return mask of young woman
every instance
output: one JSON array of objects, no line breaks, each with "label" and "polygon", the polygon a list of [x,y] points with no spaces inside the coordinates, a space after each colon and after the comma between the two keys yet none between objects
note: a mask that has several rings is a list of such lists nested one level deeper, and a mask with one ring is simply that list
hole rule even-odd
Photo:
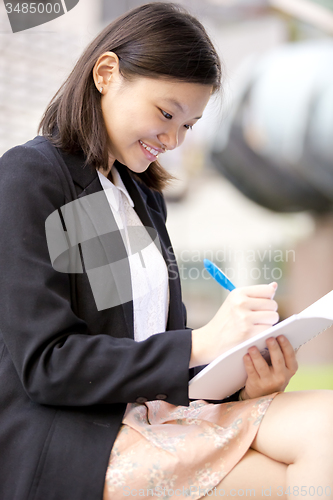
[{"label": "young woman", "polygon": [[269,367],[255,347],[244,358],[248,379],[244,388],[223,402],[188,401],[189,370],[207,363],[226,350],[277,322],[276,283],[235,289],[208,324],[196,330],[186,329],[186,315],[182,300],[177,266],[165,225],[166,209],[161,190],[170,177],[157,162],[158,156],[181,145],[187,133],[201,117],[210,96],[221,87],[221,68],[218,56],[202,25],[179,6],[152,2],[129,12],[111,24],[90,44],[49,106],[41,122],[42,135],[7,152],[1,159],[0,196],[1,251],[0,352],[0,500],[106,500],[134,496],[176,497],[243,496],[249,488],[258,496],[326,498],[333,495],[333,399],[331,391],[282,393],[297,368],[294,351],[285,337],[267,341],[273,364]]}]

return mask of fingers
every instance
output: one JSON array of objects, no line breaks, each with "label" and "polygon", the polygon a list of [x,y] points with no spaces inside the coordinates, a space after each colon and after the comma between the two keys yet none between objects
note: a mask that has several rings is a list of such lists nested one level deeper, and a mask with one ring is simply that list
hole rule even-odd
[{"label": "fingers", "polygon": [[257,310],[264,310],[277,311],[278,307],[278,305],[276,301],[272,299],[252,298],[248,298],[248,305],[250,309],[254,311]]},{"label": "fingers", "polygon": [[278,322],[279,318],[277,311],[278,305],[276,301],[265,298],[255,298],[249,297],[242,292],[237,295],[234,295],[232,299],[232,305],[237,308],[236,311],[240,318],[247,318],[250,326],[260,324],[272,326],[274,324]]},{"label": "fingers", "polygon": [[271,366],[268,364],[259,351],[257,347],[253,346],[249,349],[247,354],[243,357],[245,367],[248,377],[247,385],[249,394],[254,391],[259,391],[258,395],[265,393],[275,392],[277,390],[284,390],[288,384],[292,376],[296,373],[298,366],[294,350],[287,338],[279,335],[278,339],[272,338],[267,339],[266,343],[268,347],[271,360]]},{"label": "fingers", "polygon": [[258,373],[253,362],[251,355],[248,352],[243,358],[245,370],[246,370],[248,378],[249,380],[250,378],[252,384],[258,382],[259,378],[260,378]]},{"label": "fingers", "polygon": [[[260,353],[257,347],[254,346],[249,349],[249,353],[253,362],[255,368],[258,374],[262,377],[270,375],[272,371],[276,377],[280,377],[280,381],[282,384],[287,370],[294,371],[289,369],[288,363],[293,370],[297,364],[294,351],[289,341],[284,336],[280,336],[280,341],[279,341],[273,337],[267,339],[266,342],[269,352],[271,363],[271,367],[268,364]],[[284,350],[280,345],[280,343],[284,345]]]},{"label": "fingers", "polygon": [[298,369],[298,365],[293,347],[289,341],[285,336],[281,335],[277,339],[271,338],[267,339],[266,343],[269,349],[272,365],[273,368],[276,374],[285,373],[286,368],[290,374],[294,375]]},{"label": "fingers", "polygon": [[276,282],[274,282],[268,285],[255,285],[247,287],[243,287],[238,289],[244,291],[248,297],[272,299],[274,297],[277,287],[278,286]]},{"label": "fingers", "polygon": [[269,351],[271,362],[272,369],[277,376],[279,376],[279,374],[285,373],[286,365],[286,363],[284,355],[281,349],[279,344],[275,338],[270,338],[266,340],[266,341]]},{"label": "fingers", "polygon": [[[243,288],[236,289],[228,296],[229,302],[233,304],[233,306],[239,308],[239,310],[254,311],[271,311],[276,312],[278,308],[277,302],[269,297],[260,297],[259,295],[262,291],[262,287],[264,287],[265,293],[268,294],[267,289],[271,294],[273,288],[267,285],[258,285],[258,286]],[[277,317],[272,324],[278,321],[278,317]],[[253,289],[257,289],[257,292],[253,291]],[[255,296],[256,293],[258,296]]]},{"label": "fingers", "polygon": [[277,340],[279,344],[281,350],[284,356],[285,364],[288,369],[291,373],[293,375],[297,372],[298,368],[298,363],[296,358],[296,354],[293,347],[289,341],[285,336],[282,335],[277,337]]},{"label": "fingers", "polygon": [[[258,378],[262,379],[267,378],[269,378],[271,373],[270,368],[268,364],[263,357],[257,348],[253,346],[248,350],[248,354],[244,356],[246,358],[248,355],[250,359],[253,367],[253,369],[256,373]],[[251,363],[248,363],[248,367],[249,365]]]},{"label": "fingers", "polygon": [[253,310],[251,318],[252,317],[253,324],[259,325],[259,324],[271,326],[278,322],[279,318],[279,316],[277,312],[273,311],[254,311]]},{"label": "fingers", "polygon": [[246,308],[253,311],[258,310],[266,310],[277,311],[278,305],[276,301],[271,299],[263,298],[254,298],[240,293],[238,297],[234,298],[234,302],[238,305]]}]

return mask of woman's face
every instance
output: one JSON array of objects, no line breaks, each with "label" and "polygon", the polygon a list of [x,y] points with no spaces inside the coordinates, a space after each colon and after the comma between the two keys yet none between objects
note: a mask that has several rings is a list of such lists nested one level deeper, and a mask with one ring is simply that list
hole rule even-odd
[{"label": "woman's face", "polygon": [[[103,116],[110,142],[110,168],[116,159],[134,172],[144,172],[164,149],[171,150],[182,144],[188,131],[202,115],[211,95],[212,86],[181,82],[174,80],[154,79],[143,77],[138,77],[132,81],[127,81],[119,74],[112,75],[103,91],[101,102]],[[150,152],[147,147],[154,150]]]}]

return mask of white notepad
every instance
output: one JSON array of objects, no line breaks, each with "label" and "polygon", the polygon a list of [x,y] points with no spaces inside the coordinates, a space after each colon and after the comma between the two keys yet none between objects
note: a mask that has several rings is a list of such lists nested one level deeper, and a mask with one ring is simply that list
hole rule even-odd
[{"label": "white notepad", "polygon": [[203,369],[200,373],[190,380],[189,385],[189,399],[200,399],[217,400],[226,398],[245,386],[247,376],[244,365],[243,356],[248,352],[248,348],[252,346],[256,346],[264,357],[269,361],[269,355],[266,340],[270,337],[276,337],[282,334],[290,341],[295,351],[302,345],[309,341],[328,328],[333,324],[333,290],[301,312],[290,317],[259,334],[233,348],[221,355]]}]

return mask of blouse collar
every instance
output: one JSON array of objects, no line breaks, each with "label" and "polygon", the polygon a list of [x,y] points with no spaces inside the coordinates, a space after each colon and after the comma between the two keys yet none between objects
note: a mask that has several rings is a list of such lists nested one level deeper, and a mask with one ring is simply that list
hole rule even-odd
[{"label": "blouse collar", "polygon": [[118,212],[119,210],[121,191],[126,196],[131,207],[134,207],[134,203],[127,190],[124,184],[116,167],[113,165],[111,170],[113,182],[112,182],[101,173],[97,171],[98,176],[109,202],[113,209]]}]

